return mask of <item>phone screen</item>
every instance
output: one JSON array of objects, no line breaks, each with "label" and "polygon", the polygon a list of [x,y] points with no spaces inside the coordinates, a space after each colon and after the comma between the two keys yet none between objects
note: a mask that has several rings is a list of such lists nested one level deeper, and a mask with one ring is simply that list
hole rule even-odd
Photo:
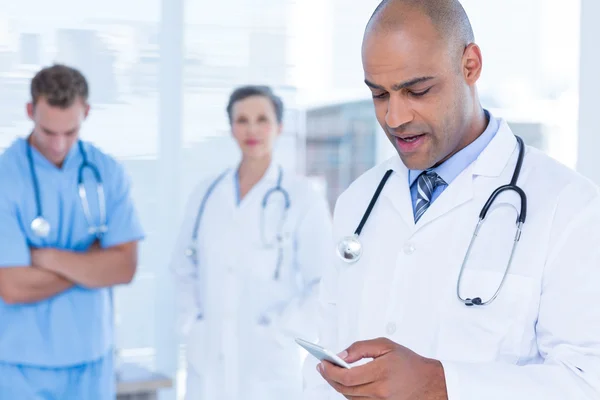
[{"label": "phone screen", "polygon": [[296,342],[313,356],[319,360],[322,361],[326,360],[342,368],[351,369],[350,365],[334,353],[316,344],[308,342],[302,339],[297,338]]}]

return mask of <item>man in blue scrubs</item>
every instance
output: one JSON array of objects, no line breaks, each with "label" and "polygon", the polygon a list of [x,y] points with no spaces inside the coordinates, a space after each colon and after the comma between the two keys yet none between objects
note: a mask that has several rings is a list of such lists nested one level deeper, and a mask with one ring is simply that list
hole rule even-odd
[{"label": "man in blue scrubs", "polygon": [[[130,185],[121,165],[91,144],[79,141],[80,127],[89,113],[88,85],[83,75],[75,69],[62,65],[54,65],[40,71],[33,79],[31,85],[31,102],[27,106],[27,111],[34,124],[31,134],[14,142],[0,157],[0,399],[37,400],[107,400],[115,398],[113,359],[113,317],[112,286],[131,282],[137,266],[137,243],[144,235],[130,197]],[[88,219],[78,189],[78,178],[83,160],[93,167],[81,170],[89,206]],[[94,166],[103,184],[105,202],[98,195]],[[46,224],[31,224],[39,216],[48,222],[46,229],[35,229]]]}]

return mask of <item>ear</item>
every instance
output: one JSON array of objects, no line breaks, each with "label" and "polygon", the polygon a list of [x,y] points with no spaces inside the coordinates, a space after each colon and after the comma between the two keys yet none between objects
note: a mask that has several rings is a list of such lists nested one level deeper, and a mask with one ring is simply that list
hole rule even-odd
[{"label": "ear", "polygon": [[282,134],[283,130],[283,125],[282,123],[278,123],[277,134],[277,136],[280,136]]},{"label": "ear", "polygon": [[477,81],[481,75],[482,69],[482,58],[481,49],[475,44],[471,42],[466,48],[463,54],[462,62],[463,68],[463,72],[466,82],[470,85],[474,85]]},{"label": "ear", "polygon": [[84,119],[87,118],[90,110],[90,105],[86,103],[85,105],[84,114]]},{"label": "ear", "polygon": [[26,111],[28,116],[32,121],[34,117],[34,106],[32,102],[28,102],[26,106]]}]

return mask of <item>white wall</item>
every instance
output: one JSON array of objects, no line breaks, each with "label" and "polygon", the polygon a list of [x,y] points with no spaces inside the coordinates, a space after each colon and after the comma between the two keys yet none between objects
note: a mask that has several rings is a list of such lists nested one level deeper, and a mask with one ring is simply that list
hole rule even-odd
[{"label": "white wall", "polygon": [[596,0],[581,0],[580,82],[579,91],[578,154],[577,169],[600,185],[600,137],[598,113],[600,102],[600,79],[599,75],[600,67],[600,48],[597,41],[600,36],[600,25],[597,20],[600,15],[600,2]]}]

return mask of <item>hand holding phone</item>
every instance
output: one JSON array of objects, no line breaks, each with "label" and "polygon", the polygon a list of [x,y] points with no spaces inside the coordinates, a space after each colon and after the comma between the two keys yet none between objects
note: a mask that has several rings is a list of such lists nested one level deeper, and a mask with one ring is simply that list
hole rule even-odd
[{"label": "hand holding phone", "polygon": [[312,355],[319,360],[322,361],[326,360],[342,368],[350,369],[352,367],[333,352],[318,345],[304,340],[296,337],[295,341]]}]

